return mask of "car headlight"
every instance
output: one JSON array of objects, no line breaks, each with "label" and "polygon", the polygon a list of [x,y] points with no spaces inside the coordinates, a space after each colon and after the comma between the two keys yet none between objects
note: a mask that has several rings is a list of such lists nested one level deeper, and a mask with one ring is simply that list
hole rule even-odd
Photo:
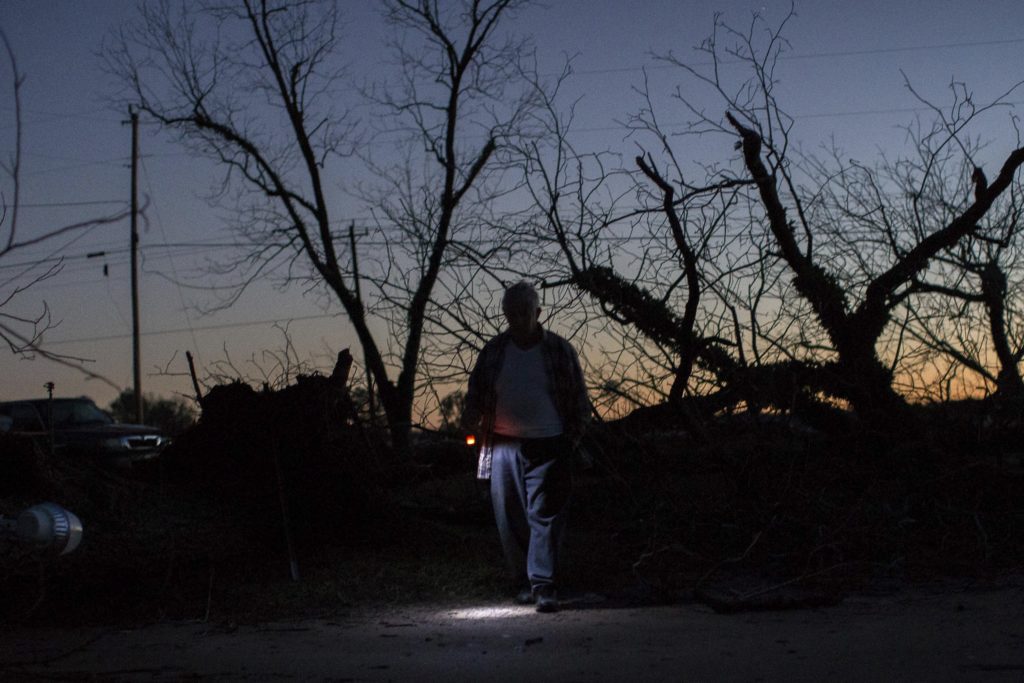
[{"label": "car headlight", "polygon": [[126,439],[123,437],[112,438],[104,439],[101,443],[102,449],[106,451],[120,451],[127,450],[129,446]]}]

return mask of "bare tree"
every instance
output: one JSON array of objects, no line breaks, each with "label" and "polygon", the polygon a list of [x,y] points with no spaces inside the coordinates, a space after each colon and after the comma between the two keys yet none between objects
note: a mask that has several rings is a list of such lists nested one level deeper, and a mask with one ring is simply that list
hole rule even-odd
[{"label": "bare tree", "polygon": [[[699,47],[710,67],[694,68],[671,54],[662,58],[692,79],[674,94],[692,119],[682,136],[739,135],[740,167],[684,161],[685,147],[664,131],[654,110],[646,79],[639,91],[646,104],[628,124],[633,137],[655,140],[638,158],[635,184],[623,183],[640,201],[640,208],[620,211],[600,154],[577,154],[566,141],[571,115],[561,117],[549,100],[546,122],[553,144],[521,150],[545,233],[558,245],[563,280],[595,296],[604,315],[621,324],[634,359],[646,352],[647,383],[671,386],[662,398],[679,400],[695,364],[709,373],[703,386],[718,390],[706,404],[716,409],[735,401],[816,407],[818,394],[849,401],[864,416],[894,425],[906,406],[892,379],[926,357],[923,341],[1007,390],[1017,385],[1020,346],[1006,317],[1015,305],[996,261],[1009,262],[1017,221],[1017,171],[1024,158],[1024,149],[1009,153],[997,178],[989,185],[969,150],[968,131],[979,118],[1004,103],[1013,90],[979,107],[960,84],[953,84],[953,105],[933,108],[934,122],[910,137],[910,155],[870,166],[846,159],[838,150],[824,160],[798,153],[791,145],[792,121],[775,100],[776,63],[787,44],[782,35],[788,17],[774,30],[756,16],[746,31],[736,31],[717,18],[713,35]],[[998,371],[979,354],[951,344],[952,325],[946,320],[931,326],[889,323],[925,312],[926,296],[950,310],[952,297],[983,307]],[[729,110],[722,119],[711,117],[692,100],[697,85],[711,91]],[[725,82],[724,59],[745,64],[752,76],[738,83]],[[641,246],[635,251],[607,247],[616,225]],[[636,395],[622,392],[623,382],[610,381],[605,388],[638,406]],[[719,234],[727,241],[719,251],[708,248]]]},{"label": "bare tree", "polygon": [[[1020,397],[1024,389],[1019,367],[1024,349],[1020,320],[1022,301],[1020,225],[1022,190],[1018,177],[989,210],[973,232],[935,256],[927,269],[912,277],[913,296],[906,299],[897,315],[906,321],[896,329],[907,338],[905,357],[901,359],[902,392],[922,400],[962,398],[984,393],[1004,398]],[[987,189],[987,180],[979,159],[984,155],[984,146],[971,138],[951,137],[948,132],[959,129],[981,111],[963,84],[952,82],[955,107],[948,112],[918,95],[918,99],[935,114],[930,124],[918,121],[906,128],[906,135],[917,155],[892,162],[884,162],[877,172],[894,189],[893,196],[915,198],[902,206],[890,199],[889,220],[903,224],[921,240],[933,224],[942,224],[967,209],[972,200]]]},{"label": "bare tree", "polygon": [[[688,181],[683,163],[677,158],[656,115],[647,88],[640,90],[646,104],[626,127],[643,153],[635,158],[635,169],[623,169],[616,155],[577,152],[571,143],[572,107],[561,111],[555,102],[565,71],[552,85],[535,83],[545,105],[540,112],[545,139],[529,141],[519,149],[520,163],[537,212],[532,222],[536,254],[550,252],[545,277],[549,285],[573,287],[595,303],[596,309],[584,316],[602,339],[591,352],[603,360],[591,375],[600,402],[617,414],[616,403],[629,410],[667,401],[676,408],[705,407],[711,412],[743,402],[755,410],[762,398],[778,405],[778,392],[741,390],[765,383],[767,372],[754,373],[747,358],[759,366],[765,356],[739,322],[758,306],[734,295],[740,281],[764,283],[766,254],[757,248],[744,215],[749,215],[749,202],[742,190],[754,184],[751,179],[735,178]],[[652,140],[654,153],[644,149]],[[793,403],[787,396],[780,407]],[[690,410],[673,411],[684,417]]]},{"label": "bare tree", "polygon": [[[892,387],[892,367],[882,361],[877,350],[896,309],[915,293],[915,280],[940,255],[974,234],[993,205],[1012,184],[1024,159],[1024,148],[1010,152],[992,182],[979,185],[967,202],[934,223],[918,211],[927,187],[939,171],[933,157],[960,139],[984,107],[965,107],[961,99],[951,109],[959,118],[940,121],[933,148],[923,151],[927,159],[913,179],[917,191],[895,202],[889,197],[885,175],[858,163],[840,163],[838,167],[810,166],[790,150],[792,121],[775,99],[777,57],[788,46],[781,33],[788,17],[776,28],[768,28],[756,15],[747,30],[738,31],[716,17],[714,34],[699,48],[710,65],[698,68],[669,54],[665,60],[717,95],[727,111],[723,120],[710,116],[689,99],[688,90],[681,87],[677,96],[693,117],[689,133],[703,135],[715,133],[737,136],[736,149],[741,151],[744,175],[756,183],[756,194],[775,249],[791,273],[794,290],[807,302],[834,358],[826,360],[832,379],[829,394],[848,400],[861,414],[891,425],[904,413],[905,401]],[[742,61],[752,73],[746,83],[728,83],[720,66],[725,58]],[[909,224],[896,219],[905,212],[914,218]],[[855,243],[850,237],[856,228],[861,238]]]},{"label": "bare tree", "polygon": [[118,390],[121,388],[110,380],[86,367],[87,358],[57,353],[45,347],[44,334],[58,324],[46,302],[41,303],[39,313],[32,315],[26,315],[10,312],[16,300],[22,298],[36,285],[57,275],[63,267],[62,259],[34,262],[12,263],[11,258],[23,253],[26,248],[53,241],[60,237],[104,225],[118,222],[129,216],[129,210],[112,215],[87,219],[51,229],[29,238],[21,238],[19,234],[19,210],[21,202],[22,143],[21,90],[26,76],[19,72],[16,57],[5,33],[0,29],[0,38],[11,68],[14,118],[14,150],[10,158],[0,166],[10,186],[10,199],[5,192],[0,191],[0,263],[13,271],[13,275],[0,277],[0,339],[13,354],[26,358],[39,357],[75,369],[90,378],[99,380]]},{"label": "bare tree", "polygon": [[[1000,399],[1024,397],[1024,386],[1019,367],[1024,354],[1024,336],[1021,324],[1024,302],[1024,283],[1019,279],[1023,255],[1018,235],[1021,209],[1020,187],[1013,187],[978,232],[937,256],[928,271],[914,278],[913,288],[918,294],[906,303],[906,334],[932,353],[918,353],[915,362],[920,371],[941,376],[937,392],[933,376],[922,398],[929,399],[963,397],[976,394],[979,389]],[[959,385],[954,395],[953,383]]]},{"label": "bare tree", "polygon": [[[373,93],[391,118],[405,118],[434,170],[400,164],[402,171],[365,159],[383,182],[384,190],[361,190],[364,199],[371,199],[384,244],[372,254],[359,254],[354,232],[335,229],[326,174],[334,157],[352,152],[353,128],[334,105],[340,72],[332,66],[338,46],[339,3],[328,0],[238,0],[175,10],[167,3],[142,5],[140,20],[124,29],[107,53],[111,68],[128,88],[127,99],[172,131],[195,151],[212,157],[226,169],[225,188],[240,186],[251,194],[243,230],[251,248],[244,261],[233,265],[242,282],[227,305],[250,283],[283,264],[287,281],[304,280],[314,287],[323,286],[341,304],[353,326],[397,451],[407,451],[420,369],[418,364],[433,291],[449,263],[462,208],[479,187],[486,200],[485,178],[508,131],[508,119],[483,122],[491,104],[502,99],[505,80],[521,46],[499,33],[503,19],[521,3],[513,0],[468,1],[452,7],[427,0],[385,2],[386,17],[403,35],[396,41],[399,87]],[[288,132],[283,134],[272,124],[282,115]],[[384,319],[384,333],[370,322],[376,317]]]}]

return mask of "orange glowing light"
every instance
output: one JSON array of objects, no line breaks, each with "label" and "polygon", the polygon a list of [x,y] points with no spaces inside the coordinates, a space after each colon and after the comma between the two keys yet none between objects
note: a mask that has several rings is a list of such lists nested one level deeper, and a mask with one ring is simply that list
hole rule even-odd
[{"label": "orange glowing light", "polygon": [[474,435],[467,435],[465,439],[465,443],[470,446],[475,445],[476,440]]}]

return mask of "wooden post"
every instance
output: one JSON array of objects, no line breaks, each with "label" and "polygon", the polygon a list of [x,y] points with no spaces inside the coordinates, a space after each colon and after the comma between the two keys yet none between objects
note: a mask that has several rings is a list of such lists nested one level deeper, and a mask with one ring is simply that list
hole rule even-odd
[{"label": "wooden post", "polygon": [[193,357],[190,351],[186,350],[186,356],[190,374],[197,402],[201,403],[202,395],[195,370]]}]

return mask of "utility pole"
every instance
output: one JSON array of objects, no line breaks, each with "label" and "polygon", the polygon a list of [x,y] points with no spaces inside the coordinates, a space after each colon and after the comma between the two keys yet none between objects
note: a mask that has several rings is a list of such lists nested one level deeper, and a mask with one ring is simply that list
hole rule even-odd
[{"label": "utility pole", "polygon": [[144,422],[141,380],[140,336],[138,292],[138,267],[137,258],[138,236],[137,224],[138,212],[138,191],[137,186],[138,164],[138,113],[133,107],[129,106],[132,131],[131,188],[130,251],[132,322],[133,372],[135,422],[140,425]]}]

